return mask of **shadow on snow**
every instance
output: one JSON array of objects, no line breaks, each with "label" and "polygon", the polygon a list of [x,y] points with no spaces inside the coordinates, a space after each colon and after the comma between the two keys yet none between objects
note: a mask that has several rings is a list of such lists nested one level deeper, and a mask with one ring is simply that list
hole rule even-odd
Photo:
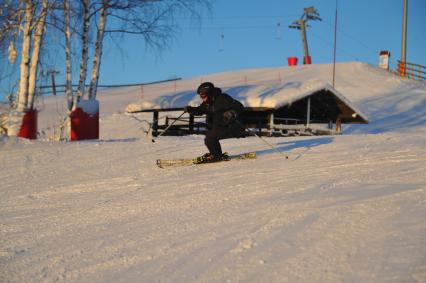
[{"label": "shadow on snow", "polygon": [[[327,136],[328,137],[321,137],[308,139],[304,140],[290,141],[278,143],[276,149],[280,152],[284,153],[285,154],[295,149],[304,148],[306,152],[307,151],[314,147],[315,147],[331,143],[334,139],[335,138],[331,137]],[[256,154],[259,156],[274,153],[277,151],[271,148],[269,149],[268,149],[256,151]],[[300,157],[304,152],[302,152],[296,159]]]}]

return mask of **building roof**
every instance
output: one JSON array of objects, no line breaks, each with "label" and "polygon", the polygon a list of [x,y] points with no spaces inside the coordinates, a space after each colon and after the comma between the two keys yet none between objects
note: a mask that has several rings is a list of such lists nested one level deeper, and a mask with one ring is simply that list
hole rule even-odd
[{"label": "building roof", "polygon": [[[311,101],[310,104],[313,120],[334,120],[339,116],[343,123],[368,123],[368,118],[352,103],[341,93],[327,83],[317,79],[309,79],[307,80],[297,80],[277,82],[264,82],[260,84],[234,85],[226,87],[222,87],[222,91],[230,95],[241,102],[245,107],[263,109],[274,109],[281,113],[286,112],[294,116],[306,114],[306,105],[309,97]],[[132,112],[179,109],[183,108],[187,105],[199,105],[201,100],[193,89],[185,91],[160,93],[156,95],[145,96],[141,103],[129,105],[126,110]]]}]

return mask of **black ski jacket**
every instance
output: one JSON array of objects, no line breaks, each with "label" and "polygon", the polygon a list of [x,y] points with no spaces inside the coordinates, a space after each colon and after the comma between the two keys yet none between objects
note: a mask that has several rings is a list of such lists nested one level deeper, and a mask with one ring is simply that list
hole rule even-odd
[{"label": "black ski jacket", "polygon": [[[212,95],[208,98],[207,102],[203,102],[200,106],[192,108],[191,112],[196,115],[201,115],[206,114],[207,128],[211,129],[231,126],[239,121],[240,115],[244,108],[244,106],[238,101],[234,99],[226,93],[222,93],[222,90],[219,88],[215,88]],[[224,119],[224,113],[229,110],[233,110],[237,115],[236,120],[228,124]]]}]

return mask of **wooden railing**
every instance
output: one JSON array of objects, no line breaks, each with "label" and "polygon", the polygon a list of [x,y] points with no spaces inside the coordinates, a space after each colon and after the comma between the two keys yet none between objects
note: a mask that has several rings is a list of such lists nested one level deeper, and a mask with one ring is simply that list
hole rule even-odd
[{"label": "wooden railing", "polygon": [[422,81],[426,80],[426,67],[421,65],[412,63],[404,62],[398,60],[398,73],[402,76],[408,77],[416,80],[420,80]]}]

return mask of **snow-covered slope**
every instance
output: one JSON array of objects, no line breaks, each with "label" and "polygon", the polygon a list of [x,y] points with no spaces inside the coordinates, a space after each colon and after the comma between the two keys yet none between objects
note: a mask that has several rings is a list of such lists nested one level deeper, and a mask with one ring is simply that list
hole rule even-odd
[{"label": "snow-covered slope", "polygon": [[[225,150],[234,153],[256,150],[257,160],[237,161],[164,170],[155,166],[155,159],[192,156],[204,153],[203,136],[161,137],[153,144],[145,133],[150,114],[127,115],[123,113],[127,105],[156,92],[195,89],[201,80],[211,80],[220,86],[229,87],[241,84],[242,80],[265,82],[278,74],[291,80],[300,81],[316,78],[325,81],[331,81],[331,65],[317,65],[275,69],[245,70],[212,75],[180,81],[169,85],[108,90],[100,94],[101,137],[99,141],[69,142],[33,141],[11,138],[0,139],[0,282],[340,282],[426,282],[426,116],[426,89],[424,84],[403,79],[368,65],[359,63],[344,63],[337,66],[336,88],[369,117],[370,125],[347,126],[342,136],[283,138],[264,138],[288,155],[289,159],[284,158],[255,137],[225,140],[221,143]],[[51,97],[41,101],[40,128],[47,132],[55,123],[64,104],[63,98]]]}]

